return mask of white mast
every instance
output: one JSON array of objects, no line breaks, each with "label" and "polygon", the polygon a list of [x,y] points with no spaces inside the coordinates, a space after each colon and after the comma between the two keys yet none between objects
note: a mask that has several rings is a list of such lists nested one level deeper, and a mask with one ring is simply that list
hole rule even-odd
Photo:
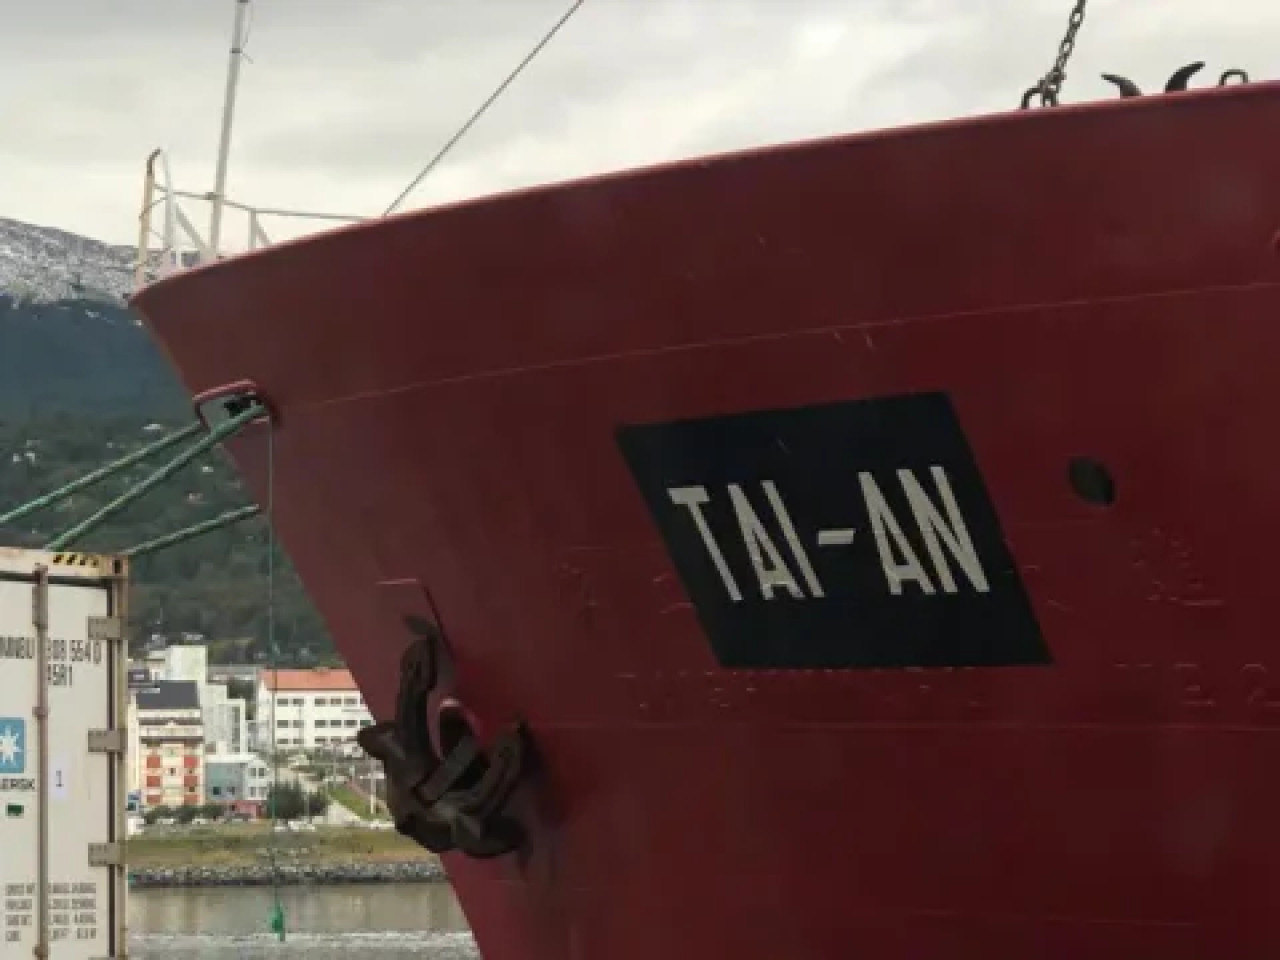
[{"label": "white mast", "polygon": [[250,0],[235,0],[236,6],[228,72],[226,84],[214,188],[212,195],[209,247],[213,257],[219,256],[221,224],[224,204],[228,163],[235,103],[248,18]]}]

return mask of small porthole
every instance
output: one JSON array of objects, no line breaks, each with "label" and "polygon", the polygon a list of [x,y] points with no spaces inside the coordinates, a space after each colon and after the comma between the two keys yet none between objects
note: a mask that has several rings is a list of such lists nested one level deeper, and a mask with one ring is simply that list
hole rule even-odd
[{"label": "small porthole", "polygon": [[1069,482],[1074,492],[1085,502],[1098,506],[1111,506],[1115,501],[1116,493],[1114,480],[1104,465],[1095,459],[1084,457],[1076,457],[1070,461],[1068,471]]}]

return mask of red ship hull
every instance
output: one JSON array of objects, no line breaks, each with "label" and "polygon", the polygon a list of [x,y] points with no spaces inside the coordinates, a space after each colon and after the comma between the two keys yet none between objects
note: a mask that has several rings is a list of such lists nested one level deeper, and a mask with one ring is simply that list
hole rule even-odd
[{"label": "red ship hull", "polygon": [[[445,861],[488,960],[650,960],[654,957],[844,960],[1262,957],[1280,954],[1280,661],[1273,644],[1272,543],[1280,536],[1271,417],[1280,403],[1280,87],[1260,85],[993,117],[723,157],[487,199],[335,232],[183,274],[143,290],[136,304],[194,393],[249,378],[274,405],[274,524],[378,716],[391,716],[404,637],[395,617],[416,603],[441,623],[456,663],[456,688],[483,736],[522,717],[542,761],[513,804],[529,836],[518,853],[483,862],[452,853]],[[916,446],[967,451],[994,513],[970,521],[971,561],[939,484],[925,491],[941,515],[932,547],[908,487],[937,465]],[[260,500],[268,499],[263,435],[237,440],[233,451]],[[859,406],[917,397],[951,411],[914,432],[905,406]],[[820,531],[809,502],[834,503],[848,489],[848,529]],[[698,512],[674,491],[704,488],[711,540],[677,528]],[[844,589],[829,548],[843,537],[860,590]],[[872,435],[879,462],[858,466],[853,440]],[[731,553],[723,570],[697,551],[717,542]],[[892,501],[876,520],[872,487]]]}]

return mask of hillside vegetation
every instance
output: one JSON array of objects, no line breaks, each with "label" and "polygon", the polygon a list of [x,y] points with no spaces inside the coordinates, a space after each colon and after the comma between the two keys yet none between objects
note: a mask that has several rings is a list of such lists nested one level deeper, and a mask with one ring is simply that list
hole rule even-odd
[{"label": "hillside vegetation", "polygon": [[143,327],[138,325],[133,314],[123,306],[89,300],[31,303],[0,294],[0,420],[17,420],[58,411],[95,416],[181,417],[188,411],[186,394]]},{"label": "hillside vegetation", "polygon": [[[213,660],[226,661],[267,657],[267,531],[264,519],[255,518],[135,561],[130,636],[140,640],[156,633],[194,632],[207,636]],[[63,485],[189,422],[185,419],[54,412],[0,421],[0,513]],[[215,450],[148,494],[74,546],[78,549],[106,551],[125,548],[181,529],[249,502],[225,454]],[[276,550],[275,633],[281,664],[332,663],[332,647],[322,624],[286,558]],[[41,547],[57,534],[95,511],[177,452],[174,448],[9,527],[0,527],[0,544]]]},{"label": "hillside vegetation", "polygon": [[[132,252],[54,229],[0,218],[0,514],[77,478],[172,430],[188,425],[192,416],[187,393],[147,332],[123,301],[131,280]],[[215,661],[267,656],[267,532],[264,520],[256,519],[137,561],[130,628],[133,639],[144,640],[154,634],[198,633],[207,637]],[[143,498],[74,547],[82,549],[118,550],[166,534],[246,504],[246,497],[225,455],[216,450]],[[276,639],[283,664],[333,663],[332,647],[321,623],[285,558],[277,557]],[[65,502],[0,531],[0,545],[43,546],[51,537],[87,516],[177,452],[172,449]]]}]

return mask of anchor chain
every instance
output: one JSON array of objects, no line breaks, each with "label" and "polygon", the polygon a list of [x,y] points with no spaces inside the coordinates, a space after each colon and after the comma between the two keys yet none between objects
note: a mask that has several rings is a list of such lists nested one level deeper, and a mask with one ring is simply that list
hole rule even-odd
[{"label": "anchor chain", "polygon": [[[1067,28],[1054,64],[1037,83],[1025,91],[1021,100],[1021,109],[1029,109],[1038,96],[1041,107],[1058,106],[1061,89],[1066,77],[1066,66],[1074,50],[1077,36],[1085,18],[1087,0],[1077,0],[1070,14]],[[1186,92],[1191,77],[1206,65],[1202,62],[1195,62],[1179,69],[1167,81],[1164,93]],[[1137,84],[1122,75],[1107,73],[1102,75],[1103,79],[1115,85],[1123,98],[1140,97],[1144,94]],[[1247,85],[1250,81],[1249,74],[1239,69],[1228,69],[1220,75],[1218,86],[1225,87],[1235,82]]]},{"label": "anchor chain", "polygon": [[531,767],[531,745],[524,725],[518,722],[496,739],[487,752],[464,721],[438,730],[442,757],[432,745],[427,717],[430,698],[440,687],[443,638],[437,626],[414,616],[404,618],[415,638],[403,655],[395,721],[366,727],[357,734],[357,743],[372,757],[382,763],[388,784],[387,801],[397,831],[435,854],[456,850],[478,859],[496,857],[515,850],[524,840],[524,827],[506,811],[509,799]]},{"label": "anchor chain", "polygon": [[1024,93],[1021,104],[1022,110],[1031,107],[1033,98],[1039,95],[1041,107],[1058,106],[1060,90],[1066,78],[1066,66],[1074,50],[1077,35],[1085,19],[1087,0],[1077,0],[1070,14],[1067,29],[1061,43],[1055,63],[1041,79]]}]

